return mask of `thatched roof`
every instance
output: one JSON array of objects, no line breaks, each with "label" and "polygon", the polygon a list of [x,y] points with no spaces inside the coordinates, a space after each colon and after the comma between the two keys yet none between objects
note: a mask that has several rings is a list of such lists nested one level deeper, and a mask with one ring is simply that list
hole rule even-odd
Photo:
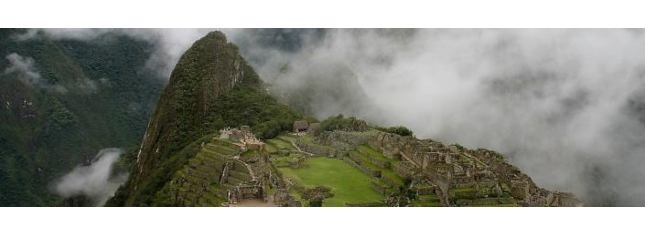
[{"label": "thatched roof", "polygon": [[308,129],[308,122],[304,120],[298,120],[300,121],[295,121],[293,125],[294,130],[304,130]]}]

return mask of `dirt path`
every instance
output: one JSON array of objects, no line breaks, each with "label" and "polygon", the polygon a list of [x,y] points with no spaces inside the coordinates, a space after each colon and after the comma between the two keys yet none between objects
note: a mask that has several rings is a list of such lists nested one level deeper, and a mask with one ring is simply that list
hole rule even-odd
[{"label": "dirt path", "polygon": [[293,142],[291,142],[292,146],[298,150],[299,152],[310,155],[310,156],[314,156],[314,154],[306,152],[302,150]]}]

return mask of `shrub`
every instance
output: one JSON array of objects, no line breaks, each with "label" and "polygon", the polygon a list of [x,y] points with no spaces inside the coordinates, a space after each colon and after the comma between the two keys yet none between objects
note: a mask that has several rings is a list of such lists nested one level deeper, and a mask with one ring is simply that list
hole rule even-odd
[{"label": "shrub", "polygon": [[406,127],[402,126],[397,126],[393,127],[377,127],[375,128],[381,131],[395,134],[403,136],[413,136],[413,131],[412,131]]},{"label": "shrub", "polygon": [[345,117],[341,114],[330,117],[322,121],[321,125],[323,130],[330,131],[336,130],[349,131],[363,131],[367,129],[367,124],[365,121],[358,119],[354,117]]}]

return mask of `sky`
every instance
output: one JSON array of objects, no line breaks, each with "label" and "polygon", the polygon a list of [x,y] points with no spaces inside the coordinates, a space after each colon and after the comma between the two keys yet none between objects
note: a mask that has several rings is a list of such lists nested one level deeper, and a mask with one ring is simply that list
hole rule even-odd
[{"label": "sky", "polygon": [[[280,33],[258,30],[224,29],[229,39],[238,45],[242,53],[264,80],[277,90],[299,89],[310,80],[323,81],[332,88],[347,85],[338,78],[356,80],[359,86],[341,90],[349,105],[336,105],[337,100],[318,93],[311,105],[315,115],[321,118],[338,113],[355,115],[379,125],[404,125],[412,129],[418,138],[429,138],[449,144],[458,143],[469,148],[488,148],[506,154],[511,162],[534,179],[538,185],[549,189],[573,192],[590,205],[645,205],[645,199],[645,146],[645,91],[643,75],[645,71],[645,35],[639,30],[607,29],[430,29],[416,30],[330,29],[323,32],[312,30],[287,30]],[[91,40],[105,33],[117,33],[153,43],[156,48],[147,65],[166,79],[181,55],[196,40],[211,30],[207,29],[76,29],[72,30],[49,29],[31,31],[17,39],[28,40],[39,31],[56,38]],[[291,73],[283,74],[279,69],[288,64]],[[340,75],[336,71],[350,71],[351,76]]]}]

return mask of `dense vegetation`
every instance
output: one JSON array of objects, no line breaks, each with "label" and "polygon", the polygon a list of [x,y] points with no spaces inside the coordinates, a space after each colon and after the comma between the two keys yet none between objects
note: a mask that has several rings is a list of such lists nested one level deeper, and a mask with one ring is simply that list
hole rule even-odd
[{"label": "dense vegetation", "polygon": [[367,124],[365,121],[358,119],[354,117],[345,117],[341,114],[330,117],[322,121],[321,125],[322,125],[323,130],[330,131],[336,130],[351,131],[363,131],[367,129]]},{"label": "dense vegetation", "polygon": [[151,121],[147,136],[143,143],[140,165],[141,172],[135,171],[126,186],[119,193],[129,195],[126,200],[112,200],[109,205],[151,205],[155,194],[159,191],[174,172],[185,163],[185,158],[177,156],[191,151],[186,150],[187,146],[206,135],[216,133],[221,129],[228,127],[237,127],[247,124],[259,138],[265,139],[275,137],[280,133],[290,129],[293,122],[303,117],[287,106],[279,103],[267,93],[259,77],[239,54],[236,46],[228,42],[225,36],[219,32],[213,32],[198,41],[183,55],[172,73],[169,83],[162,95]]},{"label": "dense vegetation", "polygon": [[391,133],[396,134],[403,136],[414,136],[414,135],[413,131],[412,131],[406,127],[402,126],[396,126],[392,127],[376,127],[378,130]]},{"label": "dense vegetation", "polygon": [[385,132],[396,134],[403,136],[413,136],[414,134],[411,130],[404,126],[385,127],[368,125],[364,120],[361,120],[355,117],[346,117],[341,114],[329,117],[327,119],[323,120],[321,124],[323,129],[327,131],[339,130],[348,131],[363,131],[372,128]]},{"label": "dense vegetation", "polygon": [[[15,35],[23,34],[25,30],[2,29],[0,35],[0,133],[0,206],[37,206],[60,205],[62,199],[51,194],[48,189],[52,180],[69,171],[88,156],[93,156],[101,149],[109,147],[128,148],[139,141],[146,127],[151,111],[163,85],[163,81],[144,68],[152,47],[147,43],[115,35],[106,35],[90,41],[56,40],[40,34],[31,39],[22,41],[16,40]],[[41,84],[28,84],[19,80],[23,74],[18,72],[8,73],[3,72],[12,64],[4,57],[13,53],[32,59],[34,72],[40,75]]]}]

